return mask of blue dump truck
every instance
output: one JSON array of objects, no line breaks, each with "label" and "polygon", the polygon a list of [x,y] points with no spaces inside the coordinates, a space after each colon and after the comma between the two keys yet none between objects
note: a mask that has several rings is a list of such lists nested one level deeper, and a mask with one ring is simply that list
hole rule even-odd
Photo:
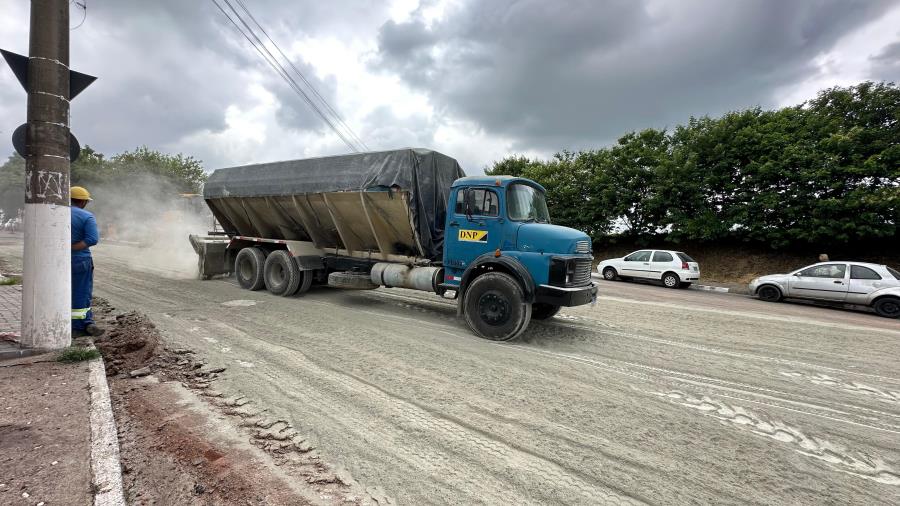
[{"label": "blue dump truck", "polygon": [[543,187],[528,179],[505,176],[466,176],[455,159],[425,148],[397,150],[260,164],[215,170],[205,185],[203,198],[223,230],[219,235],[191,235],[190,240],[199,257],[199,272],[204,279],[232,272],[240,286],[253,291],[265,288],[274,295],[291,296],[305,293],[314,284],[353,289],[396,287],[427,291],[458,300],[458,313],[478,337],[501,341],[517,338],[532,320],[553,317],[561,307],[593,303],[597,290],[591,281],[591,240],[583,232],[551,224]]}]

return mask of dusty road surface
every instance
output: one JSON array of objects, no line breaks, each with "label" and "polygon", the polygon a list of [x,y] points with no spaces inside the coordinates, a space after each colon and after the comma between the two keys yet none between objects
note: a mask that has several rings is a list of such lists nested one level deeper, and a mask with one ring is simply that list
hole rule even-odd
[{"label": "dusty road surface", "polygon": [[[192,348],[211,363],[229,367],[216,387],[230,395],[241,394],[291,422],[327,460],[345,467],[358,482],[380,487],[399,503],[576,504],[631,503],[900,504],[900,323],[871,315],[792,304],[768,304],[740,297],[601,282],[602,295],[596,306],[568,309],[549,323],[534,322],[518,343],[495,344],[475,338],[455,316],[455,303],[424,294],[394,289],[360,292],[314,289],[303,297],[285,298],[241,290],[229,279],[202,281],[169,278],[166,269],[134,270],[132,260],[140,250],[105,244],[96,249],[96,291],[121,309],[146,311],[173,344]],[[12,251],[0,243],[0,255]]]}]

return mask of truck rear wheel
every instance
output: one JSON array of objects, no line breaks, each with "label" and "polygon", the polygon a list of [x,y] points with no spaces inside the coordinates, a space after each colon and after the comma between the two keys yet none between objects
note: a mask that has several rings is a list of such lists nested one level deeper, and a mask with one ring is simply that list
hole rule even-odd
[{"label": "truck rear wheel", "polygon": [[559,312],[560,306],[542,303],[534,303],[532,306],[532,313],[531,318],[534,320],[545,320],[553,317]]},{"label": "truck rear wheel", "polygon": [[525,302],[522,289],[517,281],[507,274],[499,272],[490,272],[477,277],[469,286],[464,295],[464,312],[466,321],[472,331],[482,338],[498,341],[506,341],[518,337],[527,327],[531,317],[532,305]]},{"label": "truck rear wheel", "polygon": [[261,249],[254,247],[245,247],[239,251],[235,259],[235,264],[234,268],[235,276],[239,284],[242,288],[254,291],[259,290],[265,286],[264,275],[265,254]]},{"label": "truck rear wheel", "polygon": [[276,250],[268,255],[265,261],[264,268],[264,279],[265,285],[269,292],[275,295],[286,296],[290,296],[297,292],[303,277],[303,273],[288,251],[284,250]]}]

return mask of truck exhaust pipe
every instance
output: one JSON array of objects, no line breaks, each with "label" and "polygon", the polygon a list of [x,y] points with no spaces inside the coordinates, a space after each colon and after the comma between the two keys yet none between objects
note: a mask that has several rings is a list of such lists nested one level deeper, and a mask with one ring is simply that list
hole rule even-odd
[{"label": "truck exhaust pipe", "polygon": [[438,285],[442,282],[444,270],[442,267],[412,267],[400,264],[382,262],[376,264],[372,267],[370,277],[373,284],[389,287],[399,287],[431,292],[436,292]]}]

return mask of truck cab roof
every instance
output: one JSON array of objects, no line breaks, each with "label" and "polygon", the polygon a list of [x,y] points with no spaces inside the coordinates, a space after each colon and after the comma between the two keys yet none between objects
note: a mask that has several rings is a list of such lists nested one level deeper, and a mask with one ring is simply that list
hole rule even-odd
[{"label": "truck cab roof", "polygon": [[491,186],[506,187],[513,183],[522,183],[536,188],[546,193],[545,188],[539,184],[531,180],[524,178],[512,176],[491,176],[483,175],[481,176],[468,176],[457,179],[452,183],[451,187],[468,186]]}]

